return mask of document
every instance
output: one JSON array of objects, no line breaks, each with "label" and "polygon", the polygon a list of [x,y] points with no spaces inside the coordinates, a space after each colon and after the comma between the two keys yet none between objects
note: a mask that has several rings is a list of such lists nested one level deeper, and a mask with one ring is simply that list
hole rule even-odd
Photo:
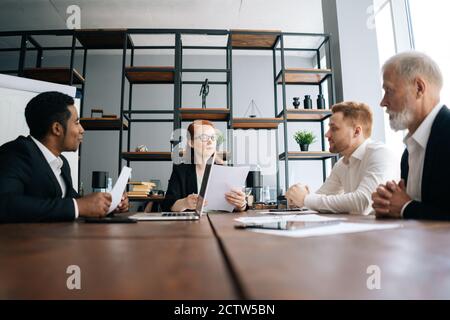
[{"label": "document", "polygon": [[398,228],[402,226],[399,224],[374,224],[356,223],[342,222],[340,223],[321,226],[319,227],[302,229],[290,230],[280,230],[258,229],[251,229],[252,232],[262,233],[265,234],[282,236],[299,238],[308,237],[326,236],[333,235],[353,233],[362,232],[386,230]]},{"label": "document", "polygon": [[233,219],[236,221],[243,223],[256,223],[254,224],[269,223],[283,221],[291,221],[310,222],[314,222],[337,221],[341,221],[346,220],[346,218],[334,217],[326,217],[320,216],[316,214],[310,214],[300,215],[290,214],[292,215],[264,216],[248,217],[244,217]]},{"label": "document", "polygon": [[306,208],[300,208],[298,209],[273,209],[262,211],[258,211],[259,214],[276,215],[292,215],[303,214],[301,215],[310,214],[316,214],[320,212]]},{"label": "document", "polygon": [[126,186],[131,174],[132,169],[124,165],[118,179],[111,192],[112,200],[108,213],[110,213],[115,210],[118,206],[121,200],[123,193],[125,190]]},{"label": "document", "polygon": [[205,197],[207,201],[207,210],[218,210],[232,212],[234,208],[234,206],[228,203],[225,198],[225,194],[235,188],[241,190],[245,187],[245,182],[249,171],[249,167],[231,167],[227,166],[213,165],[208,182]]}]

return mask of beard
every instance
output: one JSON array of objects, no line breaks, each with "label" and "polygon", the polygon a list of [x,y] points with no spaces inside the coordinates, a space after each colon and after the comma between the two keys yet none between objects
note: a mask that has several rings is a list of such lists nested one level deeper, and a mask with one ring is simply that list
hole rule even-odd
[{"label": "beard", "polygon": [[402,111],[398,112],[390,111],[386,108],[386,112],[389,116],[390,126],[393,130],[398,131],[407,129],[409,125],[410,125],[414,118],[414,114],[412,110],[405,105],[404,104]]}]

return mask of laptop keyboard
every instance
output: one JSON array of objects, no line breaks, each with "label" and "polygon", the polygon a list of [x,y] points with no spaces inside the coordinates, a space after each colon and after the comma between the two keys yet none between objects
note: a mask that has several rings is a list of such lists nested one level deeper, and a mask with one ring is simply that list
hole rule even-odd
[{"label": "laptop keyboard", "polygon": [[191,214],[192,213],[180,212],[164,212],[160,215],[168,217],[169,216],[190,216]]}]

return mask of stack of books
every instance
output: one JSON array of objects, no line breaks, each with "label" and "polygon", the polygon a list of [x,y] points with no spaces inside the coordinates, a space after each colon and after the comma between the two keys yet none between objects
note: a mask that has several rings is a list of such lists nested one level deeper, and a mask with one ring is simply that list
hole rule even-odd
[{"label": "stack of books", "polygon": [[131,185],[131,191],[128,192],[128,197],[141,198],[147,198],[154,187],[156,187],[156,184],[152,182],[129,182],[129,185]]}]

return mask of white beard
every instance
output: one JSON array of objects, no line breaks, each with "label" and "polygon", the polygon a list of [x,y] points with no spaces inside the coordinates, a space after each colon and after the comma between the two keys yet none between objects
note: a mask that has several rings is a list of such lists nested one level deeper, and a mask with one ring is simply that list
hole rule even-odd
[{"label": "white beard", "polygon": [[386,109],[386,113],[389,115],[390,125],[391,128],[396,131],[404,130],[408,128],[409,124],[413,121],[414,117],[413,111],[405,105],[403,109],[401,112],[396,112],[390,111]]}]

